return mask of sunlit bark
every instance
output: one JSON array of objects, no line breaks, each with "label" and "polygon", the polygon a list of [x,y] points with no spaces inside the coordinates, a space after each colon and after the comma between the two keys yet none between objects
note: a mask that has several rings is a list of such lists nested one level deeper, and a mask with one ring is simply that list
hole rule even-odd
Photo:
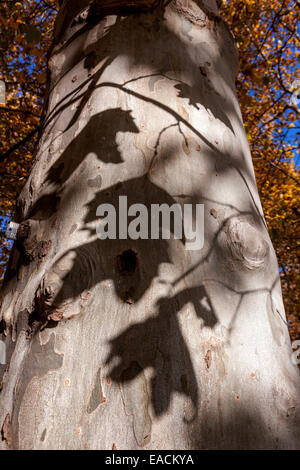
[{"label": "sunlit bark", "polygon": [[[2,293],[2,327],[7,347],[8,367],[0,366],[3,377],[0,399],[0,424],[3,448],[28,449],[208,449],[299,448],[299,371],[290,358],[292,353],[282,300],[276,257],[268,234],[257,191],[250,153],[235,92],[238,58],[234,39],[219,15],[215,0],[174,0],[170,2],[93,2],[73,0],[64,3],[58,16],[54,46],[51,51],[48,101],[34,167],[20,198],[16,220],[22,222]],[[201,250],[187,251],[184,240],[99,240],[96,233],[96,210],[100,203],[118,204],[119,195],[127,196],[129,204],[205,204],[204,246]]]}]

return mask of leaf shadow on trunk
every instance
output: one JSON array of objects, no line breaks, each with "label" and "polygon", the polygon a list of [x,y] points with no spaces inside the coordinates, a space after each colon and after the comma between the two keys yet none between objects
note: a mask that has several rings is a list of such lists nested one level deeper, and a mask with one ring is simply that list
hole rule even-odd
[{"label": "leaf shadow on trunk", "polygon": [[[158,239],[151,239],[152,214],[151,212],[153,205],[165,204],[169,207],[179,202],[163,189],[150,181],[148,173],[138,177],[123,181],[94,193],[93,199],[87,204],[88,210],[84,220],[85,225],[81,229],[90,233],[92,240],[69,250],[61,255],[55,263],[59,266],[63,259],[71,256],[72,260],[70,269],[61,273],[62,285],[61,289],[57,292],[51,308],[58,308],[70,299],[75,299],[85,291],[91,289],[98,283],[108,279],[113,280],[115,290],[118,298],[127,303],[126,297],[129,293],[133,304],[142,299],[142,298],[154,279],[159,277],[159,268],[162,263],[173,264],[169,252],[169,241],[162,238],[162,232],[165,227],[163,219],[159,217]],[[129,237],[118,239],[120,220],[118,210],[116,210],[116,239],[107,238],[101,240],[98,236],[95,240],[96,231],[95,227],[88,224],[97,220],[96,215],[97,207],[103,204],[110,204],[114,209],[119,207],[119,198],[126,196],[128,208],[134,204],[142,204],[148,213],[146,218],[148,239],[139,238],[135,240]],[[184,245],[185,241],[183,223],[180,218],[182,237],[176,241],[178,249],[184,254]],[[171,213],[170,220],[170,237],[174,237],[175,227],[175,219]],[[136,216],[128,216],[128,225]]]},{"label": "leaf shadow on trunk", "polygon": [[[205,143],[212,151],[222,157],[222,153],[218,147],[207,140],[205,136],[174,109],[154,99],[151,94],[155,89],[156,83],[163,79],[174,83],[174,90],[183,105],[187,99],[189,104],[196,109],[204,108],[216,119],[220,120],[233,135],[232,120],[241,122],[241,118],[224,94],[226,92],[214,84],[214,75],[227,76],[221,73],[222,58],[216,56],[208,62],[208,52],[209,44],[205,42],[192,42],[186,43],[168,27],[164,20],[164,8],[154,13],[154,19],[150,21],[148,16],[143,14],[122,18],[118,17],[113,25],[107,25],[107,18],[99,18],[100,37],[90,44],[70,61],[68,70],[83,61],[90,76],[80,86],[75,88],[58,103],[47,117],[45,124],[50,123],[66,108],[77,102],[76,109],[64,131],[74,126],[95,91],[101,88],[110,88],[154,105],[160,108],[175,118],[179,126],[184,125]],[[117,80],[113,82],[107,81],[103,77],[111,64],[122,55],[126,57],[129,62],[130,67],[145,65],[150,66],[153,72],[145,75],[139,75],[126,81]],[[126,86],[147,79],[150,94],[144,95]],[[253,179],[253,175],[243,168],[243,173],[240,169],[240,162],[235,158],[232,164],[244,179],[245,170],[249,178]],[[169,43],[173,52],[165,55],[153,54],[153,50],[165,49]],[[228,78],[224,78],[224,85],[229,89],[235,86]],[[187,81],[182,80],[182,76],[176,76],[183,71],[183,56],[185,65],[184,70]],[[131,31],[136,32],[131,41],[127,42]],[[204,51],[201,57],[197,57],[196,50]],[[92,18],[91,29],[96,19]],[[84,28],[89,28],[87,24]]]},{"label": "leaf shadow on trunk", "polygon": [[[52,110],[46,118],[45,124],[49,124],[68,106],[76,102],[77,108],[70,120],[66,130],[72,127],[77,121],[107,69],[119,57],[124,56],[128,58],[131,67],[144,65],[152,68],[153,72],[145,75],[139,75],[123,83],[116,80],[116,84],[120,86],[147,79],[150,93],[155,90],[156,83],[163,79],[174,83],[174,90],[179,98],[184,100],[197,109],[203,107],[209,111],[215,119],[219,119],[230,131],[234,132],[229,116],[237,116],[235,110],[214,82],[213,77],[219,73],[220,63],[219,58],[215,57],[210,63],[207,59],[209,47],[209,43],[193,41],[187,44],[166,25],[162,11],[158,10],[153,12],[154,20],[149,20],[148,14],[141,14],[122,18],[118,17],[113,25],[107,25],[107,18],[99,18],[99,29],[101,37],[76,54],[68,61],[68,71],[84,60],[84,67],[88,72],[88,77],[82,84],[76,87],[63,98]],[[187,82],[176,75],[183,73],[188,76]],[[166,55],[152,53],[163,49],[167,50]],[[197,58],[191,58],[198,55],[192,51],[202,51],[202,55]],[[73,41],[71,39],[62,47],[61,51]],[[132,31],[136,31],[132,41],[127,41],[132,35]],[[86,33],[89,29],[86,25],[83,29]],[[229,87],[233,87],[233,83],[228,83]],[[95,17],[90,27],[94,26]],[[187,21],[182,17],[181,22]]]},{"label": "leaf shadow on trunk", "polygon": [[116,141],[117,132],[127,133],[138,133],[139,131],[135,123],[130,110],[125,110],[119,108],[111,108],[93,115],[88,122],[75,138],[71,142],[48,172],[47,182],[55,184],[64,184],[68,179],[80,165],[83,161],[88,153],[95,153],[103,163],[119,164],[123,162],[123,158]]},{"label": "leaf shadow on trunk", "polygon": [[[179,313],[187,304],[192,303],[196,314],[201,324],[212,328],[218,321],[204,285],[198,285],[181,291],[173,296],[161,297],[156,306],[157,313],[145,321],[133,325],[119,336],[111,340],[111,355],[107,362],[107,367],[117,354],[121,360],[121,366],[112,369],[111,376],[114,381],[132,381],[140,371],[152,366],[154,374],[151,383],[151,397],[154,411],[159,416],[168,410],[173,393],[180,392],[190,399],[194,417],[197,413],[198,393],[196,377],[189,351],[182,333],[178,317]],[[112,280],[116,295],[121,303],[132,305],[142,300],[154,279],[159,279],[159,266],[164,263],[172,264],[167,240],[161,238],[162,222],[160,218],[159,239],[93,240],[72,249],[62,255],[55,270],[60,276],[62,283],[46,311],[52,320],[52,312],[64,311],[64,306],[81,296],[103,281]],[[120,127],[121,132],[137,132],[130,113],[118,109],[103,113],[93,118],[93,125],[84,128],[62,154],[58,161],[48,174],[51,183],[64,184],[81,163],[83,155],[75,149],[85,148],[84,156],[88,152],[96,153],[99,161],[105,161],[107,148],[115,148],[115,140],[118,127],[113,125],[106,141],[107,146],[99,146],[97,137],[90,135],[99,127],[100,137],[104,118],[114,121],[114,117],[125,117],[126,124]],[[152,182],[147,173],[141,176],[123,181],[99,191],[95,191],[92,200],[86,204],[88,210],[84,219],[83,230],[89,230],[91,236],[95,236],[95,228],[89,228],[89,224],[95,221],[96,208],[101,204],[110,204],[114,207],[118,207],[119,196],[126,196],[128,207],[134,204],[144,204],[148,213],[148,227],[151,228],[151,207],[155,204],[165,204],[169,206],[179,202],[165,190]],[[163,154],[156,147],[153,152],[153,158],[171,159],[173,149],[171,145]],[[72,256],[72,267],[64,272],[60,271],[59,263],[70,255]],[[38,200],[31,212],[32,218],[39,213],[40,205]],[[184,250],[184,230],[183,239],[176,241],[180,250]],[[174,220],[171,216],[170,232],[174,236]],[[139,368],[131,367],[132,362],[138,362]],[[121,153],[119,153],[119,162],[123,161]],[[55,326],[50,320],[48,327]],[[131,373],[124,373],[128,369]]]},{"label": "leaf shadow on trunk", "polygon": [[[179,318],[180,312],[188,303],[192,302],[197,317],[203,321],[198,324],[212,328],[219,322],[203,283],[197,286],[189,287],[172,296],[161,297],[156,306],[156,313],[145,321],[133,324],[118,336],[110,340],[111,353],[107,360],[108,367],[112,364],[111,376],[113,380],[120,383],[133,381],[139,373],[149,367],[153,369],[153,377],[151,381],[151,398],[154,411],[158,416],[165,413],[169,408],[173,394],[177,392],[186,396],[190,401],[194,419],[197,414],[199,394],[195,372],[189,350],[182,333]],[[164,263],[173,264],[168,250],[168,242],[161,238],[157,240],[129,240],[94,239],[72,249],[62,255],[55,270],[59,275],[62,283],[44,312],[52,319],[57,318],[57,312],[64,312],[64,308],[78,298],[84,298],[87,292],[103,281],[111,280],[117,297],[121,303],[132,305],[141,301],[155,278],[159,278],[159,266]],[[131,111],[115,108],[96,114],[74,139],[47,174],[46,179],[51,185],[56,184],[59,190],[52,195],[56,197],[63,195],[64,184],[79,168],[88,152],[95,153],[100,162],[119,164],[123,162],[124,158],[116,143],[116,136],[118,132],[138,133]],[[148,210],[148,227],[151,223],[151,208],[153,204],[166,204],[170,207],[180,199],[186,202],[196,202],[201,200],[201,194],[173,196],[150,180],[150,174],[146,173],[138,177],[128,179],[94,192],[92,199],[86,205],[87,209],[82,229],[90,232],[91,237],[95,237],[95,228],[89,225],[94,222],[97,208],[100,204],[110,204],[114,207],[118,207],[119,196],[126,196],[128,206],[135,204],[143,204]],[[159,150],[159,133],[150,166],[154,158],[165,161],[172,159],[173,146],[165,147],[163,153]],[[71,267],[63,271],[58,264],[70,255],[72,259]],[[31,211],[32,218],[41,210],[38,200]],[[68,204],[62,200],[58,204],[59,210],[68,210]],[[228,169],[227,161],[222,160],[222,167],[219,171]],[[180,249],[184,251],[184,239],[177,242]],[[104,131],[106,139],[104,145],[99,145]],[[113,365],[116,358],[121,362],[117,367]],[[212,245],[212,250],[216,249],[216,238]],[[171,234],[174,235],[174,228],[171,223]],[[139,367],[132,367],[132,363],[138,363]],[[162,232],[162,221],[158,230]],[[59,206],[65,203],[65,209]],[[55,326],[50,322],[48,326]]]},{"label": "leaf shadow on trunk", "polygon": [[[112,365],[111,376],[117,382],[134,380],[141,369],[153,367],[154,373],[151,383],[151,398],[155,413],[159,416],[168,410],[173,393],[180,392],[190,399],[196,417],[199,392],[195,372],[188,347],[183,336],[179,320],[180,311],[193,299],[198,299],[193,304],[197,317],[204,325],[212,328],[218,321],[204,284],[184,289],[175,295],[162,298],[157,302],[157,313],[143,322],[133,324],[118,336],[110,340],[111,352],[107,360],[107,365],[113,364],[115,357],[121,361],[118,366]],[[72,93],[56,107],[48,117],[48,123],[66,107],[81,100],[66,129],[70,129],[78,120],[84,107],[96,88],[109,86],[159,107],[191,130],[195,130],[192,125],[170,107],[135,92],[118,83],[98,83],[105,69],[120,55],[127,54],[135,64],[151,64],[156,71],[149,77],[149,90],[155,87],[155,77],[178,82],[173,88],[178,97],[196,108],[211,105],[211,111],[215,118],[221,120],[232,132],[232,127],[227,115],[235,113],[228,103],[216,104],[202,95],[208,85],[198,65],[191,60],[189,65],[190,83],[170,78],[168,72],[180,72],[182,65],[178,59],[165,64],[165,57],[153,54],[153,50],[162,46],[165,40],[171,42],[177,57],[187,57],[187,47],[161,21],[159,33],[151,28],[145,32],[138,51],[148,51],[135,56],[135,46],[130,50],[127,39],[129,32],[139,27],[140,18],[131,17],[115,23],[101,39],[91,46],[90,54],[86,60],[86,68],[95,69],[101,61],[106,60],[101,68],[92,75],[88,89],[72,99]],[[164,263],[172,263],[168,251],[168,242],[161,240],[150,240],[94,240],[70,250],[61,257],[73,254],[72,267],[61,274],[62,286],[56,291],[50,307],[46,312],[50,314],[52,310],[59,309],[67,302],[79,297],[102,281],[112,280],[119,301],[129,304],[136,303],[142,299],[152,282],[159,274],[159,266]],[[116,142],[116,132],[138,133],[139,131],[129,110],[114,108],[93,115],[87,124],[66,148],[47,174],[45,181],[51,189],[56,184],[56,190],[36,201],[29,213],[30,218],[40,218],[43,213],[51,217],[46,210],[50,200],[55,202],[55,210],[61,210],[64,185],[80,166],[89,152],[95,153],[100,162],[119,164],[124,161]],[[152,204],[172,204],[178,201],[164,189],[151,182],[147,174],[136,178],[132,178],[95,193],[92,201],[88,205],[88,214],[84,221],[87,224],[93,221],[97,206],[103,202],[116,205],[116,199],[121,195],[127,195],[128,204],[143,203],[149,209]],[[134,266],[124,272],[120,258],[128,251],[135,260]],[[221,157],[221,152],[209,143],[198,130],[195,134]],[[131,367],[132,362],[138,362],[140,368]],[[146,76],[140,76],[133,80],[143,80]],[[209,308],[202,306],[205,298]],[[163,157],[172,158],[170,152]],[[157,151],[154,156],[161,157]],[[95,235],[93,228],[90,235]]]},{"label": "leaf shadow on trunk", "polygon": [[[121,384],[134,380],[140,372],[147,368],[151,368],[153,372],[151,380],[151,399],[154,412],[158,416],[168,412],[173,393],[177,392],[186,396],[190,401],[189,418],[183,417],[187,421],[191,421],[197,417],[199,394],[196,376],[190,353],[181,330],[178,316],[187,314],[179,312],[189,304],[193,305],[197,318],[202,319],[202,325],[212,327],[218,322],[204,286],[201,285],[193,288],[187,288],[172,296],[160,298],[157,304],[157,313],[143,322],[133,324],[120,334],[109,341],[111,350],[106,362],[111,368],[109,375],[113,380]],[[131,367],[133,363],[139,363],[139,368]],[[207,306],[202,303],[205,298]],[[190,300],[197,298],[197,302]],[[117,360],[118,364],[112,366]]]},{"label": "leaf shadow on trunk", "polygon": [[[199,321],[199,329],[203,326],[214,327],[218,321],[204,285],[200,285],[184,289],[177,294],[160,298],[155,308],[156,314],[144,321],[132,325],[117,337],[110,340],[111,352],[106,365],[113,364],[116,357],[120,359],[120,365],[112,368],[111,377],[114,381],[122,383],[132,381],[143,371],[150,366],[154,372],[151,382],[151,399],[154,411],[158,415],[165,413],[169,408],[173,393],[177,392],[186,396],[190,401],[191,410],[186,419],[188,421],[197,416],[198,392],[196,376],[191,357],[183,335],[178,317],[181,310],[191,303]],[[82,298],[99,283],[109,280],[113,282],[115,293],[121,304],[135,305],[142,300],[155,279],[159,280],[159,267],[164,263],[172,264],[167,240],[160,239],[93,240],[63,254],[54,270],[58,274],[60,261],[71,255],[73,259],[71,269],[61,276],[62,285],[46,312],[51,319],[56,317],[57,312],[63,312],[74,299]],[[147,174],[137,178],[133,178],[96,192],[93,199],[88,204],[89,209],[85,218],[85,224],[94,221],[97,206],[104,203],[117,207],[119,196],[126,196],[128,204],[144,204],[148,211],[148,227],[151,223],[151,205],[156,204],[166,204],[170,206],[177,201],[164,190],[151,182]],[[184,239],[176,241],[179,250],[184,250]],[[171,234],[175,235],[173,221],[171,217]],[[91,235],[95,235],[95,229],[91,228]],[[160,219],[160,236],[163,227]],[[132,363],[137,363],[139,367],[132,367]],[[50,321],[49,326],[54,326]]]}]

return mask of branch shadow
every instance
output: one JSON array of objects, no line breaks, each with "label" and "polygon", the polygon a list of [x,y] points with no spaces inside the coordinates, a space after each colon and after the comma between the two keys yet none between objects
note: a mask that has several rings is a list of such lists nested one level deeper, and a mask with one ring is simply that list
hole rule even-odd
[{"label": "branch shadow", "polygon": [[[200,285],[194,288],[186,289],[170,297],[161,298],[157,304],[157,314],[143,322],[133,324],[118,336],[110,340],[111,351],[106,361],[106,365],[112,367],[109,376],[116,382],[122,383],[133,381],[142,370],[150,367],[153,371],[151,382],[151,393],[152,403],[155,414],[159,416],[167,412],[171,402],[172,394],[176,392],[184,395],[191,400],[194,412],[191,420],[196,419],[199,395],[195,370],[188,349],[181,331],[178,317],[179,313],[186,305],[190,303],[192,298],[198,298],[193,304],[197,318],[202,319],[204,326],[212,327],[218,322],[204,286]],[[132,362],[137,362],[141,368],[131,367]],[[207,307],[202,304],[203,299],[208,300]],[[117,365],[112,366],[117,358],[119,361]],[[131,372],[124,374],[124,370]]]},{"label": "branch shadow", "polygon": [[[196,418],[199,395],[196,375],[190,353],[182,333],[179,318],[181,310],[192,301],[196,315],[203,325],[212,328],[219,322],[204,284],[185,289],[174,295],[162,297],[156,305],[156,313],[145,321],[133,324],[119,335],[110,340],[111,350],[106,362],[113,380],[120,383],[133,381],[141,371],[149,367],[153,369],[153,377],[151,381],[151,401],[156,415],[160,416],[168,410],[172,396],[176,392],[184,395],[191,400]],[[85,106],[96,88],[110,87],[158,107],[174,118],[177,126],[181,123],[191,130],[220,158],[225,156],[186,120],[170,107],[130,89],[119,83],[99,82],[107,68],[118,56],[127,55],[133,64],[150,64],[160,77],[177,82],[173,87],[179,99],[187,99],[190,105],[198,109],[203,106],[233,132],[228,114],[234,115],[235,111],[211,99],[212,88],[201,69],[201,64],[194,63],[191,59],[189,64],[190,84],[167,76],[169,72],[179,72],[182,66],[180,61],[173,61],[152,53],[165,42],[171,42],[177,57],[188,57],[187,46],[165,26],[162,18],[154,25],[144,29],[142,44],[128,44],[128,31],[139,30],[146,17],[140,15],[120,20],[105,30],[105,34],[85,51],[68,64],[70,69],[88,54],[84,60],[86,69],[91,70],[91,77],[83,84],[89,86],[85,91],[79,87],[73,91],[55,107],[46,120],[47,125],[69,105],[80,102],[64,131],[69,129],[78,121]],[[73,259],[71,268],[59,273],[62,284],[51,300],[51,307],[46,313],[61,309],[64,304],[77,298],[103,281],[111,279],[117,296],[121,302],[131,305],[141,301],[153,280],[159,276],[159,266],[164,263],[172,264],[167,240],[161,239],[155,240],[148,239],[126,240],[95,240],[89,241],[64,253],[57,262],[70,255]],[[29,214],[30,218],[50,217],[52,213],[61,208],[64,185],[83,162],[88,153],[94,153],[100,162],[120,165],[124,160],[116,140],[117,132],[138,134],[139,130],[130,111],[119,108],[112,108],[93,115],[85,126],[66,148],[47,174],[44,183],[51,188],[51,193],[40,197],[31,208]],[[119,196],[126,196],[128,205],[143,204],[148,210],[150,227],[151,208],[152,204],[166,204],[170,206],[179,201],[164,189],[150,181],[148,173],[136,178],[131,178],[95,192],[92,200],[88,203],[83,230],[89,231],[91,236],[95,236],[95,230],[88,225],[95,220],[96,208],[103,203],[117,207]],[[159,151],[159,139],[166,126],[159,134],[153,158],[171,159],[172,148],[163,155]],[[184,240],[178,241],[180,249],[184,249]],[[152,80],[149,84],[150,89],[156,85]],[[223,171],[230,165],[225,161]],[[140,75],[134,81],[146,78]],[[131,367],[136,361],[140,367]],[[174,235],[174,229],[171,225],[171,234]],[[120,364],[113,365],[117,358]],[[99,63],[104,64],[96,71]],[[182,274],[182,279],[190,273]],[[163,228],[160,221],[160,234]],[[136,40],[142,40],[137,34]]]},{"label": "branch shadow", "polygon": [[[222,122],[233,132],[233,128],[227,114],[236,115],[234,108],[220,95],[220,90],[216,90],[210,77],[211,71],[213,76],[213,65],[217,70],[219,65],[216,57],[214,65],[206,61],[207,54],[205,42],[185,44],[165,23],[163,10],[157,9],[150,20],[148,14],[140,14],[123,18],[117,17],[115,24],[107,24],[106,18],[99,18],[98,24],[101,37],[81,51],[68,59],[68,66],[66,72],[75,67],[83,60],[84,67],[88,72],[88,77],[80,86],[76,87],[56,105],[46,119],[45,124],[49,124],[63,109],[75,102],[80,102],[66,129],[70,128],[76,122],[103,75],[116,58],[123,55],[127,57],[131,66],[144,64],[156,71],[148,75],[141,75],[123,83],[115,83],[121,86],[148,78],[149,91],[154,91],[156,82],[163,79],[175,82],[174,88],[179,98],[187,99],[189,103],[197,109],[204,107],[209,110],[214,117]],[[154,50],[159,50],[168,44],[172,44],[172,49],[177,53],[170,55],[153,54]],[[182,57],[189,76],[189,83],[174,77],[183,70]],[[197,64],[197,59],[192,59],[192,50],[203,50],[203,56]],[[136,36],[133,41],[128,42],[129,33],[136,30]],[[212,99],[214,94],[218,95],[218,99]],[[64,47],[70,44],[71,38]],[[82,28],[83,33],[87,26]],[[210,73],[205,73],[208,68]],[[90,27],[94,26],[94,20]],[[64,78],[64,73],[60,78]]]},{"label": "branch shadow", "polygon": [[[108,238],[104,240],[97,239],[68,251],[62,255],[61,259],[70,253],[74,253],[74,263],[71,270],[62,278],[64,282],[63,287],[56,297],[57,306],[69,299],[77,297],[86,289],[90,289],[103,280],[112,279],[118,296],[124,300],[124,292],[132,292],[132,301],[137,302],[142,298],[154,278],[159,275],[159,266],[163,263],[172,263],[168,248],[168,241],[162,238],[162,232],[164,228],[164,220],[160,217],[159,224],[159,239],[134,239],[117,240]],[[151,181],[147,173],[139,177],[123,181],[99,191],[95,192],[93,199],[87,204],[88,210],[85,217],[83,230],[88,230],[93,237],[96,232],[95,228],[89,228],[89,223],[95,222],[97,207],[103,204],[109,204],[115,208],[119,207],[119,197],[126,197],[128,208],[134,204],[142,204],[147,210],[147,224],[149,229],[152,223],[151,206],[165,204],[170,207],[179,201]],[[127,251],[133,252],[134,260],[128,262],[135,267],[122,268],[120,258]],[[185,236],[182,226],[182,239],[178,240],[179,248],[184,251]],[[174,217],[171,213],[170,222],[170,237],[174,236]],[[117,233],[119,233],[120,218],[117,218]],[[128,225],[136,217],[128,217]],[[164,154],[164,158],[168,158],[168,155]],[[210,321],[206,319],[207,325]],[[151,259],[148,258],[151,252]]]}]

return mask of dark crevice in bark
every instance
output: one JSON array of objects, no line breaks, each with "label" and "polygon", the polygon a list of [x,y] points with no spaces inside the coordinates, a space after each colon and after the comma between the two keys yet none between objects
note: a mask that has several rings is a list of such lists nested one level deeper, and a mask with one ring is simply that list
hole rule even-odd
[{"label": "dark crevice in bark", "polygon": [[138,261],[137,254],[134,250],[130,249],[128,249],[121,253],[117,258],[117,264],[119,272],[124,275],[129,274],[134,272],[137,268]]},{"label": "dark crevice in bark", "polygon": [[11,429],[11,421],[10,416],[8,413],[5,418],[4,422],[1,429],[1,440],[5,442],[9,450],[12,446]]}]

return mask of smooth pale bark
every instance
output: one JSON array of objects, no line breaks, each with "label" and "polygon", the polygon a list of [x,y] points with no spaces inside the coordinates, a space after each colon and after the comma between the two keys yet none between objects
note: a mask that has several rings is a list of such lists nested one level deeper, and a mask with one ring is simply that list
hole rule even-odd
[{"label": "smooth pale bark", "polygon": [[[9,360],[2,382],[0,420],[2,448],[22,449],[233,449],[299,448],[299,373],[291,358],[292,351],[286,324],[275,254],[268,234],[259,199],[251,159],[235,89],[238,57],[234,40],[219,14],[214,0],[173,0],[164,7],[157,1],[154,9],[147,11],[147,1],[136,2],[144,12],[124,1],[90,2],[76,0],[64,2],[56,24],[56,38],[49,63],[51,75],[47,108],[33,171],[19,199],[17,221],[25,222],[13,253],[2,294],[1,312]],[[99,240],[96,235],[96,209],[100,203],[118,204],[119,194],[128,196],[128,204],[143,203],[150,209],[150,204],[200,203],[205,205],[205,241],[202,250],[187,251],[182,240]]]}]

